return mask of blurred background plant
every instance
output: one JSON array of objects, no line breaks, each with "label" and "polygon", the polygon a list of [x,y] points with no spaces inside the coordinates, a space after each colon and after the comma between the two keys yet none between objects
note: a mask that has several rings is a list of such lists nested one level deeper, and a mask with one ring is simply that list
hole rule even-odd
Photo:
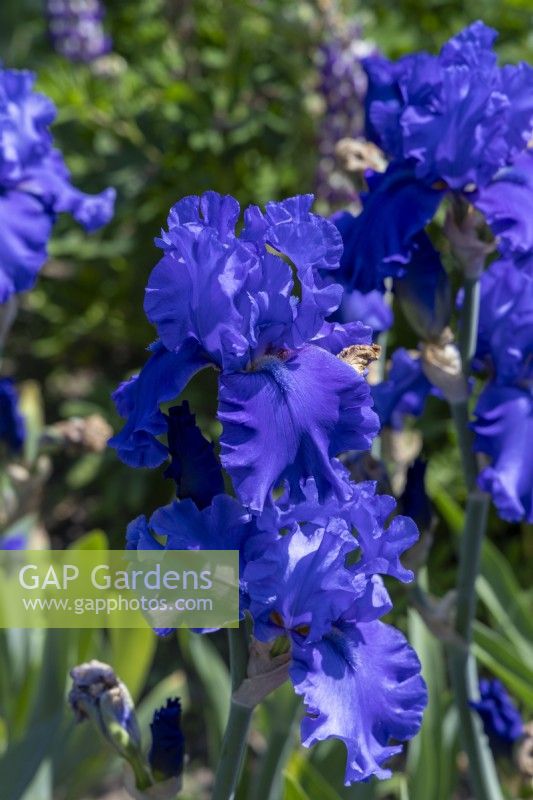
[{"label": "blurred background plant", "polygon": [[[72,63],[54,51],[43,0],[3,0],[0,9],[0,54],[4,65],[37,71],[37,87],[53,99],[60,113],[53,131],[77,183],[87,192],[114,185],[118,193],[115,219],[101,233],[88,237],[65,219],[56,225],[50,258],[33,291],[21,296],[21,307],[4,355],[3,370],[18,382],[31,435],[13,476],[17,488],[31,479],[41,487],[39,502],[5,513],[2,531],[56,547],[123,547],[125,526],[135,516],[168,501],[173,493],[156,474],[124,467],[110,450],[56,446],[66,420],[98,415],[115,429],[119,425],[109,395],[119,382],[143,363],[145,342],[154,335],[142,312],[144,286],[157,257],[152,238],[165,222],[168,209],[179,197],[211,188],[236,195],[242,205],[317,190],[321,212],[332,210],[328,184],[319,165],[319,148],[328,134],[326,113],[336,81],[324,81],[328,63],[324,48],[346,48],[346,31],[354,32],[360,52],[375,46],[391,57],[421,48],[432,50],[478,15],[501,32],[497,48],[505,60],[533,60],[533,16],[528,0],[490,0],[468,11],[460,0],[375,0],[371,3],[252,0],[107,0],[103,28],[113,47],[92,61]],[[112,665],[137,702],[140,727],[146,732],[153,711],[170,696],[181,696],[188,761],[184,798],[209,797],[210,769],[216,762],[230,701],[224,637],[208,639],[184,632],[160,642],[148,631],[5,631],[0,644],[0,795],[10,800],[78,800],[113,792],[120,767],[85,728],[75,728],[63,705],[69,667],[95,657]],[[329,742],[305,752],[284,734],[291,725],[296,735],[299,707],[283,686],[256,713],[240,799],[391,798],[418,800],[466,799],[465,764],[457,749],[457,718],[450,706],[443,649],[402,595],[396,598],[394,623],[407,631],[422,660],[431,698],[423,728],[391,781],[343,788],[343,747]],[[532,526],[504,523],[493,513],[477,590],[481,604],[475,634],[475,653],[482,670],[501,679],[528,718],[533,706],[533,616],[528,561],[533,554]],[[426,578],[430,592],[443,596],[452,586],[465,490],[460,474],[454,431],[433,398],[418,428],[423,431],[428,493],[433,504],[432,543]],[[208,378],[200,375],[187,391],[202,427],[216,439],[215,398]],[[531,797],[531,791],[504,758],[502,769],[509,797]],[[388,343],[416,346],[416,339],[395,307],[397,323]]]}]

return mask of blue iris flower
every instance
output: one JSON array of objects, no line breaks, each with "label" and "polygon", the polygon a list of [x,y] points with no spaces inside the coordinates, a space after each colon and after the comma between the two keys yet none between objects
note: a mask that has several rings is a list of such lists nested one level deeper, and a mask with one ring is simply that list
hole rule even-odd
[{"label": "blue iris flower", "polygon": [[[533,200],[533,157],[526,148],[533,132],[533,69],[525,63],[500,66],[493,48],[496,32],[478,20],[445,44],[438,55],[418,53],[393,62],[378,54],[367,58],[364,63],[368,75],[367,110],[367,136],[382,148],[391,161],[385,174],[367,174],[368,193],[364,195],[362,212],[355,217],[345,212],[335,216],[334,220],[343,238],[342,284],[365,293],[381,288],[385,276],[395,276],[401,286],[402,266],[415,259],[417,238],[432,218],[446,193],[454,192],[482,212],[495,235],[502,254],[530,252],[533,245],[533,228],[529,211]],[[430,268],[431,258],[416,265],[418,275]]]},{"label": "blue iris flower", "polygon": [[128,530],[128,546],[143,549],[157,548],[186,549],[239,549],[241,557],[241,610],[248,610],[254,621],[254,637],[267,643],[281,636],[289,642],[291,652],[290,677],[296,692],[303,696],[307,712],[301,725],[302,741],[306,747],[332,736],[343,741],[347,750],[346,783],[390,775],[385,762],[402,749],[400,743],[417,734],[427,698],[416,655],[400,632],[379,620],[392,609],[381,575],[405,582],[413,580],[413,573],[401,564],[401,555],[416,543],[419,533],[413,519],[394,514],[396,503],[391,496],[377,495],[375,482],[352,483],[346,470],[338,461],[332,464],[344,489],[344,500],[332,495],[322,504],[318,487],[314,477],[301,482],[301,500],[294,504],[287,481],[284,492],[259,516],[250,514],[234,499],[222,494],[214,498],[211,506],[201,511],[188,499],[157,510],[148,522],[144,517],[133,521]]},{"label": "blue iris flower", "polygon": [[194,374],[209,365],[219,370],[219,419],[222,425],[221,459],[242,504],[258,512],[270,501],[272,491],[285,479],[298,497],[301,477],[315,476],[321,496],[343,492],[331,460],[343,450],[368,450],[379,426],[365,378],[336,356],[349,345],[371,343],[372,331],[359,322],[343,325],[325,319],[339,307],[343,288],[328,275],[338,269],[343,244],[333,223],[311,213],[311,195],[268,204],[264,213],[256,206],[246,209],[242,233],[234,233],[240,209],[234,198],[209,192],[200,197],[183,198],[169,213],[168,229],[157,242],[165,253],[149,277],[144,309],[160,335],[142,372],[119,387],[114,397],[120,414],[127,419],[124,429],[110,441],[126,464],[154,467],[168,459],[168,449],[159,437],[168,434],[168,420],[159,406],[178,397]]},{"label": "blue iris flower", "polygon": [[60,151],[54,148],[49,127],[56,117],[56,109],[51,100],[33,89],[35,78],[32,72],[0,68],[0,303],[6,302],[11,295],[31,288],[47,257],[47,245],[58,213],[69,212],[86,230],[93,231],[107,223],[113,215],[115,190],[110,188],[94,196],[88,195],[74,187]]}]

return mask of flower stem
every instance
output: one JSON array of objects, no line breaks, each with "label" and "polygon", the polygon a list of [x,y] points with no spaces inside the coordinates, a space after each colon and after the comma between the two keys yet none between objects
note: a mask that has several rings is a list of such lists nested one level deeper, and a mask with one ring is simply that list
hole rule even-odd
[{"label": "flower stem", "polygon": [[469,424],[469,418],[468,401],[461,401],[450,404],[452,417],[454,422],[457,434],[463,470],[468,491],[470,492],[475,491],[477,483],[477,475],[478,471],[474,448],[474,439],[472,431]]},{"label": "flower stem", "polygon": [[479,278],[474,278],[466,277],[464,285],[464,296],[463,305],[461,313],[461,323],[459,333],[459,349],[461,356],[463,367],[463,371],[465,375],[469,374],[471,360],[476,350],[479,318],[480,296],[480,283]]},{"label": "flower stem", "polygon": [[18,306],[18,302],[16,297],[14,294],[7,302],[0,306],[0,362],[3,355],[5,343],[7,339],[8,334],[17,314]]},{"label": "flower stem", "polygon": [[[468,495],[464,527],[460,543],[457,589],[457,606],[455,629],[460,644],[450,646],[450,670],[455,702],[459,712],[461,733],[468,760],[468,767],[472,789],[476,800],[503,800],[493,756],[479,717],[469,704],[478,697],[478,680],[476,663],[471,651],[472,633],[476,607],[476,582],[479,571],[482,545],[486,531],[490,497],[477,489],[477,465],[473,447],[473,436],[469,424],[468,403],[464,401],[450,405],[457,432]],[[476,348],[478,331],[480,292],[479,279],[466,278],[459,341],[463,372],[468,377],[470,370],[470,363]]]},{"label": "flower stem", "polygon": [[[238,783],[246,749],[247,736],[253,709],[237,703],[232,698],[231,702],[229,717],[222,744],[220,757],[215,779],[212,800],[233,800]],[[246,621],[243,621],[238,629],[228,629],[232,692],[236,690],[246,676],[249,650],[249,638]]]},{"label": "flower stem", "polygon": [[468,498],[465,523],[461,541],[457,593],[457,608],[455,629],[463,645],[451,648],[450,665],[452,682],[456,704],[459,712],[461,733],[468,758],[468,767],[473,790],[476,800],[503,800],[496,770],[490,747],[477,714],[470,706],[470,702],[478,697],[478,680],[475,660],[470,650],[476,603],[475,584],[479,569],[481,550],[487,522],[489,502],[489,495],[479,492],[472,492]]},{"label": "flower stem", "polygon": [[246,619],[240,622],[239,628],[228,628],[228,634],[229,654],[230,662],[231,684],[232,691],[235,691],[246,677],[249,657],[249,635],[247,621]]}]

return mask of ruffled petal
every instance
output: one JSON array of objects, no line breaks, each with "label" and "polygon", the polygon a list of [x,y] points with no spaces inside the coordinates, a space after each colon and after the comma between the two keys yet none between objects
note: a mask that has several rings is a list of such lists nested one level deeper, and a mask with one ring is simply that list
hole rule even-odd
[{"label": "ruffled petal", "polygon": [[126,530],[126,550],[164,550],[163,546],[155,539],[151,532],[146,515],[140,515],[129,523]]},{"label": "ruffled petal", "polygon": [[393,516],[396,508],[396,501],[391,495],[377,494],[377,483],[373,481],[352,482],[347,469],[341,463],[333,461],[333,467],[343,488],[342,497],[332,495],[321,502],[315,480],[311,478],[301,482],[302,500],[293,503],[287,491],[278,497],[273,508],[266,508],[258,522],[259,527],[283,529],[298,524],[308,536],[318,528],[328,527],[332,532],[334,523],[338,535],[347,536],[352,548],[358,548],[360,552],[357,562],[350,569],[369,578],[377,574],[388,575],[406,583],[413,579],[413,573],[403,567],[399,559],[419,539],[419,532],[413,520],[408,517],[399,515]]},{"label": "ruffled petal", "polygon": [[113,214],[115,191],[109,188],[94,198],[72,187],[69,172],[59,151],[53,149],[49,126],[56,116],[55,105],[46,97],[33,91],[35,76],[30,72],[4,69],[0,68],[0,303],[4,302],[14,293],[30,289],[47,256],[47,245],[57,213],[68,211],[89,231],[106,223]]},{"label": "ruffled petal", "polygon": [[471,196],[470,200],[484,215],[493,232],[498,238],[500,251],[505,255],[520,254],[530,252],[533,248],[533,217],[531,210],[533,199],[533,152],[527,151],[518,157],[512,166],[500,170],[489,184]]},{"label": "ruffled petal", "polygon": [[206,509],[199,509],[191,500],[175,501],[157,510],[150,518],[150,526],[156,534],[166,539],[165,548],[170,550],[191,549],[220,550],[241,550],[246,539],[256,532],[252,516],[234,499],[227,495],[217,495]]},{"label": "ruffled petal", "polygon": [[372,410],[369,388],[364,379],[346,364],[320,348],[309,346],[284,359],[273,356],[265,359],[253,371],[221,375],[218,416],[223,425],[221,441],[223,466],[229,473],[238,496],[245,505],[258,511],[262,509],[272,489],[286,478],[292,492],[301,497],[300,478],[315,477],[320,498],[331,492],[343,494],[344,488],[331,464],[331,458],[342,451],[352,449],[368,449],[378,429],[377,417]]},{"label": "ruffled petal", "polygon": [[361,550],[361,557],[354,568],[369,576],[374,574],[389,575],[403,582],[410,582],[414,577],[412,571],[403,567],[399,557],[417,542],[419,535],[418,527],[410,517],[396,515],[386,527],[387,520],[395,509],[396,503],[393,498],[387,495],[376,495],[376,483],[369,481],[354,485],[352,503],[347,508],[346,512],[355,529],[356,538]]},{"label": "ruffled petal", "polygon": [[365,65],[369,79],[367,113],[370,134],[394,159],[412,164],[418,177],[429,185],[438,180],[443,181],[453,190],[468,190],[469,186],[483,187],[490,181],[497,170],[509,163],[525,148],[533,127],[533,96],[531,92],[533,70],[526,64],[499,67],[493,48],[496,32],[478,20],[447,42],[437,57],[421,52],[392,63],[381,57],[367,60]]},{"label": "ruffled petal", "polygon": [[493,463],[481,471],[478,481],[480,488],[490,493],[500,516],[507,521],[519,521],[523,519],[533,523],[533,462],[530,451],[533,438],[533,398],[530,391],[514,387],[505,387],[489,384],[480,395],[475,411],[476,419],[473,427],[475,431],[475,449],[490,456]]},{"label": "ruffled petal", "polygon": [[62,154],[57,150],[53,150],[37,164],[27,169],[18,187],[42,200],[43,204],[55,213],[68,213],[89,232],[94,231],[108,223],[113,216],[116,193],[115,189],[108,188],[96,195],[90,195],[78,189],[72,185],[70,172],[66,166]]},{"label": "ruffled petal", "polygon": [[194,195],[186,196],[173,205],[167,218],[168,232],[163,230],[160,238],[156,238],[156,245],[164,250],[173,251],[178,243],[179,235],[178,230],[185,226],[191,231],[197,233],[206,228],[210,228],[221,240],[226,241],[235,239],[235,227],[240,211],[239,203],[230,195],[222,195],[213,191],[207,191],[201,197]]},{"label": "ruffled petal", "polygon": [[391,61],[377,52],[363,60],[363,64],[368,80],[368,85],[365,100],[365,123],[366,137],[377,144],[387,153],[399,158],[403,158],[403,147],[401,133],[401,128],[399,123],[402,97],[398,82],[413,56],[407,56],[396,62]]},{"label": "ruffled petal", "polygon": [[301,299],[295,318],[295,333],[300,334],[292,340],[293,346],[299,346],[315,334],[325,318],[337,308],[341,299],[342,289],[327,276],[327,272],[338,269],[342,250],[342,241],[331,222],[310,212],[313,201],[313,195],[303,195],[276,202],[267,203],[264,215],[257,207],[250,207],[245,215],[245,225],[242,235],[242,239],[258,243],[262,241],[292,261],[302,288]]},{"label": "ruffled petal", "polygon": [[372,341],[372,331],[370,327],[362,322],[358,320],[356,321],[350,321],[343,324],[336,322],[324,322],[317,334],[312,339],[313,344],[326,350],[336,355],[343,349],[352,345],[370,344]]},{"label": "ruffled petal", "polygon": [[344,525],[344,533],[335,526],[330,529],[320,528],[308,536],[298,527],[269,545],[261,557],[248,563],[244,573],[244,579],[250,599],[249,609],[254,619],[254,634],[259,640],[268,641],[288,631],[302,631],[302,636],[308,641],[316,641],[331,629],[331,625],[353,604],[355,597],[364,594],[367,581],[361,576],[356,576],[345,567],[347,554],[354,550],[355,543]]},{"label": "ruffled petal", "polygon": [[524,384],[533,378],[533,271],[526,266],[517,267],[515,261],[506,259],[494,262],[481,276],[481,296],[476,359],[480,367],[488,357],[495,372],[495,381],[501,385]]},{"label": "ruffled petal", "polygon": [[401,752],[401,745],[390,743],[394,740],[404,741],[413,737],[420,728],[427,695],[417,656],[399,631],[378,621],[357,624],[344,621],[320,641],[306,644],[293,643],[291,676],[296,692],[303,696],[307,714],[301,724],[302,742],[306,747],[333,737],[341,739],[347,748],[346,784],[367,779],[373,775],[384,780],[392,774],[383,765],[391,756]]},{"label": "ruffled petal", "polygon": [[174,250],[168,253],[151,272],[146,291],[144,308],[148,318],[156,327],[163,344],[170,350],[176,350],[186,337],[194,337],[217,365],[236,366],[244,357],[244,365],[248,357],[249,344],[245,335],[250,310],[237,308],[236,297],[243,287],[249,266],[249,255],[241,248],[229,248],[217,238],[211,228],[204,228],[198,233],[191,232],[188,227],[172,229]]},{"label": "ruffled petal", "polygon": [[35,74],[29,71],[4,69],[0,68],[0,113],[5,124],[6,133],[0,148],[0,180],[18,181],[23,175],[26,167],[39,161],[50,149],[52,138],[48,128],[56,116],[56,110],[52,101],[44,95],[33,91],[35,80]]}]

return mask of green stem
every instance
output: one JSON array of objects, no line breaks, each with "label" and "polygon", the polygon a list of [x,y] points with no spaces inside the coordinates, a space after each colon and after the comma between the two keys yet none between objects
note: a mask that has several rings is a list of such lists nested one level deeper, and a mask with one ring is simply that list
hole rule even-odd
[{"label": "green stem", "polygon": [[125,758],[131,766],[134,776],[136,787],[139,791],[143,792],[154,785],[153,781],[147,766],[144,762],[141,754],[134,748],[128,748],[124,754]]},{"label": "green stem", "polygon": [[[220,757],[215,779],[212,800],[234,800],[246,749],[247,737],[253,709],[241,705],[231,700],[229,717],[222,744]],[[245,620],[238,629],[228,629],[232,691],[236,690],[246,676],[249,648],[249,636]]]},{"label": "green stem", "polygon": [[469,374],[471,360],[476,350],[479,318],[480,294],[480,283],[479,278],[470,278],[466,277],[464,285],[464,298],[461,313],[461,321],[458,344],[463,366],[463,371],[465,375]]},{"label": "green stem", "polygon": [[[464,284],[464,297],[461,315],[458,346],[461,357],[463,374],[468,378],[470,371],[471,360],[476,350],[478,333],[480,298],[480,282],[479,278],[466,277]],[[477,464],[473,447],[474,439],[469,424],[468,402],[467,400],[452,404],[451,409],[458,436],[459,445],[468,492],[475,490],[477,477]]]},{"label": "green stem", "polygon": [[478,680],[475,660],[470,650],[476,605],[475,584],[479,569],[482,544],[486,529],[489,503],[489,495],[479,492],[472,492],[469,497],[467,505],[465,524],[461,540],[457,593],[457,609],[455,629],[463,645],[451,647],[450,660],[451,677],[456,704],[459,712],[463,745],[467,753],[469,773],[476,800],[502,800],[502,795],[494,762],[488,741],[476,712],[471,709],[470,702],[478,697]]},{"label": "green stem", "polygon": [[[476,663],[471,650],[473,625],[476,611],[476,582],[479,571],[482,545],[486,531],[490,498],[488,494],[481,492],[477,489],[477,464],[473,446],[473,436],[469,423],[468,402],[464,401],[450,405],[456,428],[468,495],[464,527],[460,542],[457,588],[457,605],[455,628],[458,643],[450,647],[450,670],[455,703],[458,709],[462,740],[468,759],[468,767],[472,790],[476,800],[504,800],[491,750],[478,715],[470,706],[471,701],[478,698],[478,680]],[[480,290],[479,279],[466,277],[464,288],[464,298],[458,344],[462,360],[463,374],[469,378],[471,360],[476,350],[479,318]]]},{"label": "green stem", "polygon": [[473,621],[476,608],[476,600],[475,585],[480,565],[481,549],[487,525],[489,501],[489,496],[482,492],[471,492],[467,502],[465,522],[460,544],[459,564],[457,586],[457,610],[455,627],[456,631],[469,648],[471,642]]},{"label": "green stem", "polygon": [[474,436],[469,424],[469,417],[468,400],[451,403],[451,411],[457,434],[463,469],[468,492],[475,491],[477,483],[477,475],[478,471],[474,448]]},{"label": "green stem", "polygon": [[247,736],[253,709],[248,708],[236,703],[232,699],[230,709],[230,713],[222,745],[220,759],[216,774],[215,783],[211,800],[234,800],[246,749]]},{"label": "green stem", "polygon": [[15,319],[18,308],[18,302],[16,296],[12,296],[9,300],[0,307],[0,362],[3,355],[4,347],[9,331]]},{"label": "green stem", "polygon": [[231,684],[232,691],[238,689],[240,685],[247,675],[247,671],[249,654],[249,635],[247,622],[245,618],[240,624],[238,628],[228,629],[229,658],[230,662]]}]

